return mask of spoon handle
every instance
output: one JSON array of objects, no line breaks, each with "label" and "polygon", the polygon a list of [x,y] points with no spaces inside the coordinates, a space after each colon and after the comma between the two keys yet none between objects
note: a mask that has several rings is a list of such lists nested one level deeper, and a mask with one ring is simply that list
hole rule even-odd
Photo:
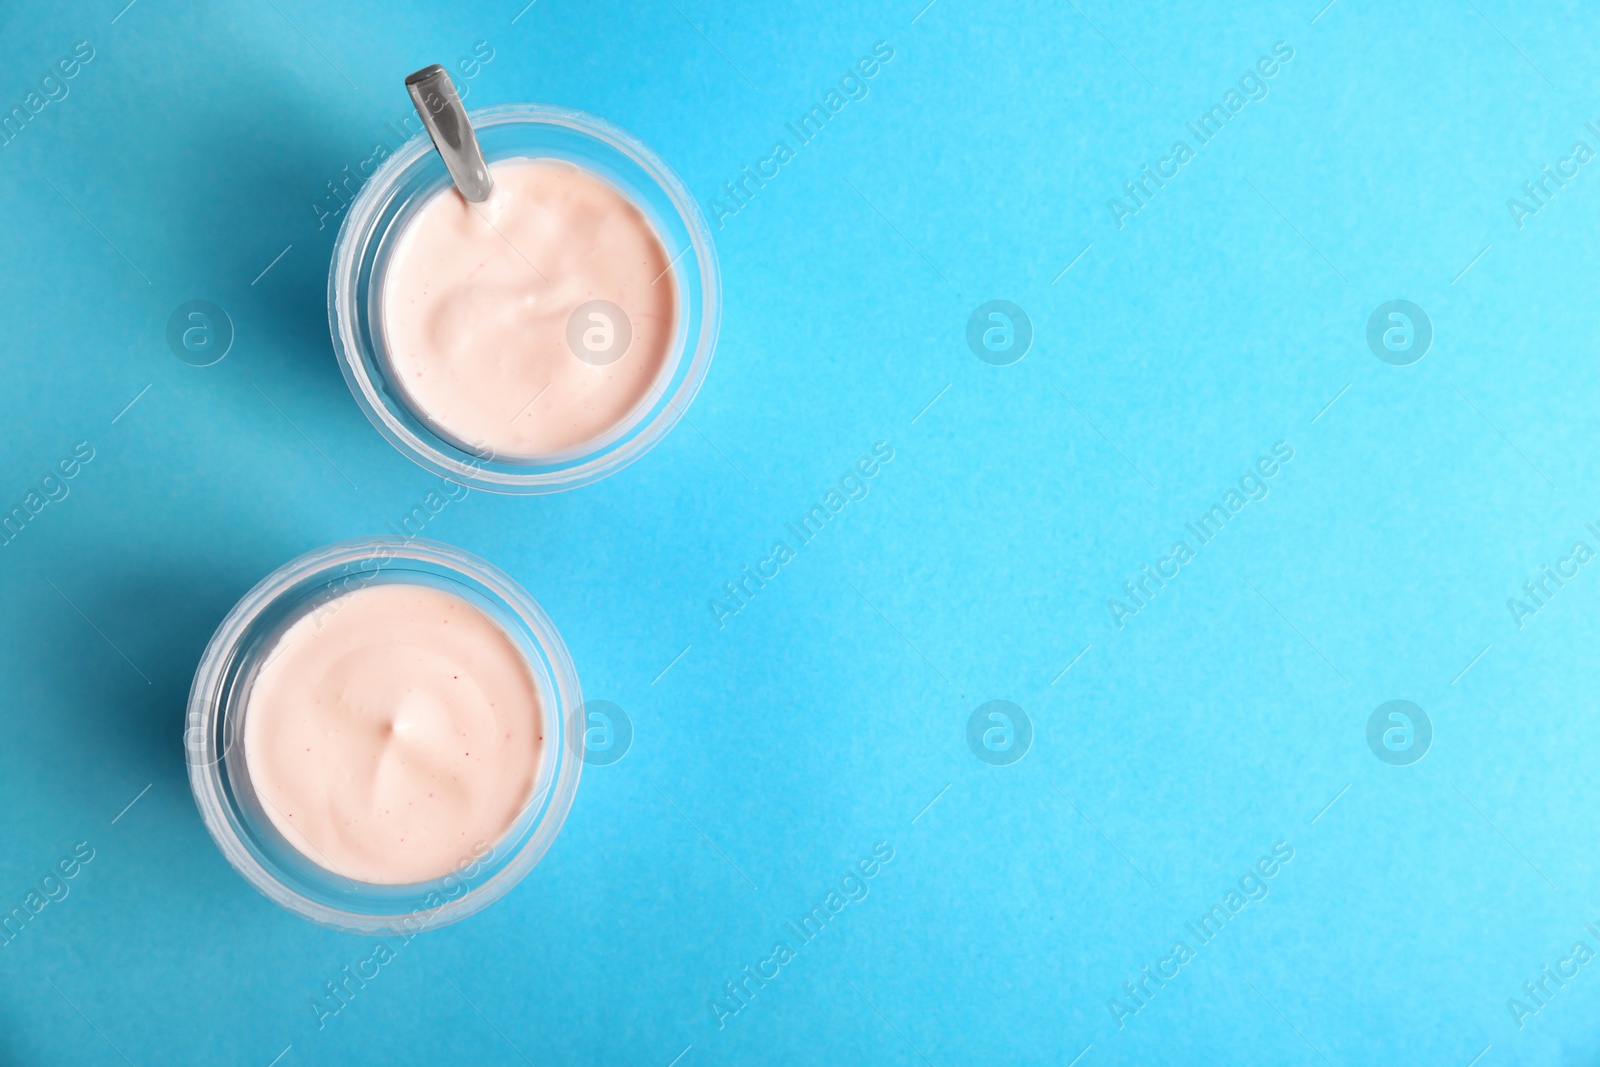
[{"label": "spoon handle", "polygon": [[410,74],[404,82],[418,112],[449,172],[454,183],[466,200],[476,203],[486,201],[494,189],[485,159],[450,76],[443,66],[434,64]]}]

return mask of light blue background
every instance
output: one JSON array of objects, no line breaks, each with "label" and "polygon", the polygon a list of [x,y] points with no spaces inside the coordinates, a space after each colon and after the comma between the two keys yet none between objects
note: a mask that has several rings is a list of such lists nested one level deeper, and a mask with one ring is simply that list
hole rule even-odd
[{"label": "light blue background", "polygon": [[[0,556],[0,911],[14,907],[81,840],[96,857],[0,954],[0,1061],[17,1064],[672,1063],[971,1063],[1578,1064],[1600,1057],[1600,961],[1589,963],[1519,1028],[1506,1002],[1600,923],[1596,698],[1600,562],[1590,563],[1519,630],[1505,602],[1600,520],[1595,301],[1600,162],[1590,163],[1519,230],[1505,202],[1600,122],[1600,15],[1578,3],[1288,4],[933,3],[751,5],[700,0],[366,5],[244,0],[220,11],[163,0],[0,8],[0,111],[14,107],[81,40],[96,56],[0,153],[1,507],[10,510],[81,440],[96,456]],[[587,769],[564,834],[531,877],[482,915],[415,940],[319,1031],[311,999],[374,944],[281,913],[230,870],[197,818],[184,771],[181,710],[201,648],[228,607],[266,573],[306,549],[395,523],[437,483],[382,442],[346,392],[329,345],[324,288],[332,235],[310,206],[408,113],[403,74],[468,56],[481,40],[495,56],[470,82],[468,105],[539,99],[597,112],[654,145],[705,206],[881,40],[895,59],[716,234],[726,293],[721,347],[687,423],[636,466],[581,492],[524,500],[473,493],[426,530],[503,566],[545,606],[569,644],[587,695],[627,708],[638,736],[621,763]],[[1295,459],[1120,631],[1105,603],[1280,440]],[[880,440],[896,454],[855,501],[719,631],[707,603]],[[1295,58],[1120,230],[1106,203],[1281,40]],[[1279,840],[1294,860],[1121,1029],[1107,1005]],[[831,925],[720,1030],[710,1002],[881,841],[895,856]],[[195,369],[166,348],[167,316],[192,298],[223,304],[238,332],[225,361]],[[1436,335],[1422,362],[1394,368],[1366,348],[1367,315],[1396,297],[1425,307]],[[968,315],[991,298],[1026,308],[1036,340],[1015,366],[980,363],[964,342]],[[994,768],[966,748],[968,714],[993,698],[1022,705],[1036,730],[1024,760]],[[1388,766],[1365,743],[1372,709],[1400,697],[1426,708],[1436,735],[1421,763]]]}]

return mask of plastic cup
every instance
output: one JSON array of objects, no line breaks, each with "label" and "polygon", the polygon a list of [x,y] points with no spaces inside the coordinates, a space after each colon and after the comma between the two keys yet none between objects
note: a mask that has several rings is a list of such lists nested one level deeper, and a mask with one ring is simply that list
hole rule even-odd
[{"label": "plastic cup", "polygon": [[653,226],[670,259],[678,303],[674,337],[659,378],[631,412],[601,435],[563,452],[533,458],[504,456],[472,448],[440,431],[394,379],[384,332],[383,289],[386,270],[402,232],[428,201],[451,185],[447,170],[426,134],[415,137],[380,165],[355,198],[342,225],[333,250],[328,299],[331,332],[341,368],[354,397],[375,427],[399,450],[424,468],[465,485],[503,493],[526,494],[554,492],[598,481],[639,458],[662,439],[682,417],[704,379],[714,352],[720,321],[720,275],[710,229],[684,184],[654,152],[627,132],[584,112],[543,104],[507,104],[477,109],[468,113],[488,163],[519,158],[564,160],[586,169],[635,204]]},{"label": "plastic cup", "polygon": [[[207,828],[228,861],[268,899],[309,920],[351,932],[407,934],[461,920],[502,896],[533,869],[554,841],[573,802],[583,762],[581,735],[574,739],[569,730],[581,719],[582,698],[575,671],[561,638],[544,612],[513,580],[483,560],[455,548],[432,541],[366,538],[337,542],[301,556],[273,572],[240,600],[216,630],[197,667],[188,702],[185,745],[192,791]],[[242,739],[251,686],[280,635],[312,611],[336,610],[337,598],[370,585],[390,582],[427,585],[464,598],[494,621],[523,655],[539,696],[544,741],[533,789],[519,816],[500,841],[476,843],[451,874],[418,884],[383,885],[354,881],[314,862],[275,829],[251,783]]]}]

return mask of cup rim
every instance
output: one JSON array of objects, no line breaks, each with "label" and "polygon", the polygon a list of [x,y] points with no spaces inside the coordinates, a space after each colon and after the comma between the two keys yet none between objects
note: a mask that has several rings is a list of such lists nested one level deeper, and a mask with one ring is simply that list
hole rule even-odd
[{"label": "cup rim", "polygon": [[[409,934],[459,921],[504,896],[539,863],[563,827],[577,790],[584,760],[571,750],[567,734],[569,717],[584,706],[575,668],[555,626],[536,601],[502,570],[466,551],[437,541],[374,536],[341,540],[306,552],[272,571],[240,599],[216,628],[196,669],[187,704],[184,742],[191,790],[207,830],[231,866],[263,896],[296,915],[328,927],[361,934]],[[547,783],[530,794],[529,805],[543,801],[544,808],[515,854],[490,877],[437,907],[380,913],[348,911],[310,898],[279,878],[244,845],[224,783],[226,751],[217,751],[218,722],[225,704],[223,688],[240,642],[259,616],[305,578],[337,566],[381,558],[385,561],[411,559],[458,574],[487,588],[524,625],[547,659],[556,706],[546,714],[546,744],[553,747],[555,767]]]},{"label": "cup rim", "polygon": [[575,488],[605,478],[642,457],[678,424],[706,378],[720,331],[721,305],[720,267],[711,230],[699,205],[677,174],[650,148],[626,130],[588,112],[552,104],[529,102],[490,105],[467,112],[475,130],[516,123],[552,125],[589,137],[626,156],[649,176],[667,197],[688,234],[699,276],[701,309],[698,336],[685,338],[679,358],[688,360],[687,370],[671,395],[663,395],[660,408],[619,446],[608,449],[605,435],[597,438],[602,450],[585,454],[580,449],[551,458],[556,465],[524,470],[486,468],[484,461],[516,462],[514,457],[459,458],[459,449],[440,434],[419,434],[395,415],[376,386],[363,358],[364,348],[356,332],[357,302],[364,297],[357,284],[362,261],[389,189],[406,169],[435,148],[425,132],[417,134],[384,160],[355,195],[335,241],[329,269],[328,308],[333,345],[344,379],[367,418],[394,447],[423,468],[464,485],[504,494],[543,494]]}]

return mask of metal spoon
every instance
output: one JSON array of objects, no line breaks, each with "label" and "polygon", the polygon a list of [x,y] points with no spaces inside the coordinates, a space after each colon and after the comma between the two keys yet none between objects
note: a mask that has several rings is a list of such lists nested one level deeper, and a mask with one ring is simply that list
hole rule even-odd
[{"label": "metal spoon", "polygon": [[494,188],[487,164],[451,78],[443,66],[434,64],[410,74],[405,80],[406,87],[420,116],[456,187],[468,202],[479,203],[489,200]]}]

